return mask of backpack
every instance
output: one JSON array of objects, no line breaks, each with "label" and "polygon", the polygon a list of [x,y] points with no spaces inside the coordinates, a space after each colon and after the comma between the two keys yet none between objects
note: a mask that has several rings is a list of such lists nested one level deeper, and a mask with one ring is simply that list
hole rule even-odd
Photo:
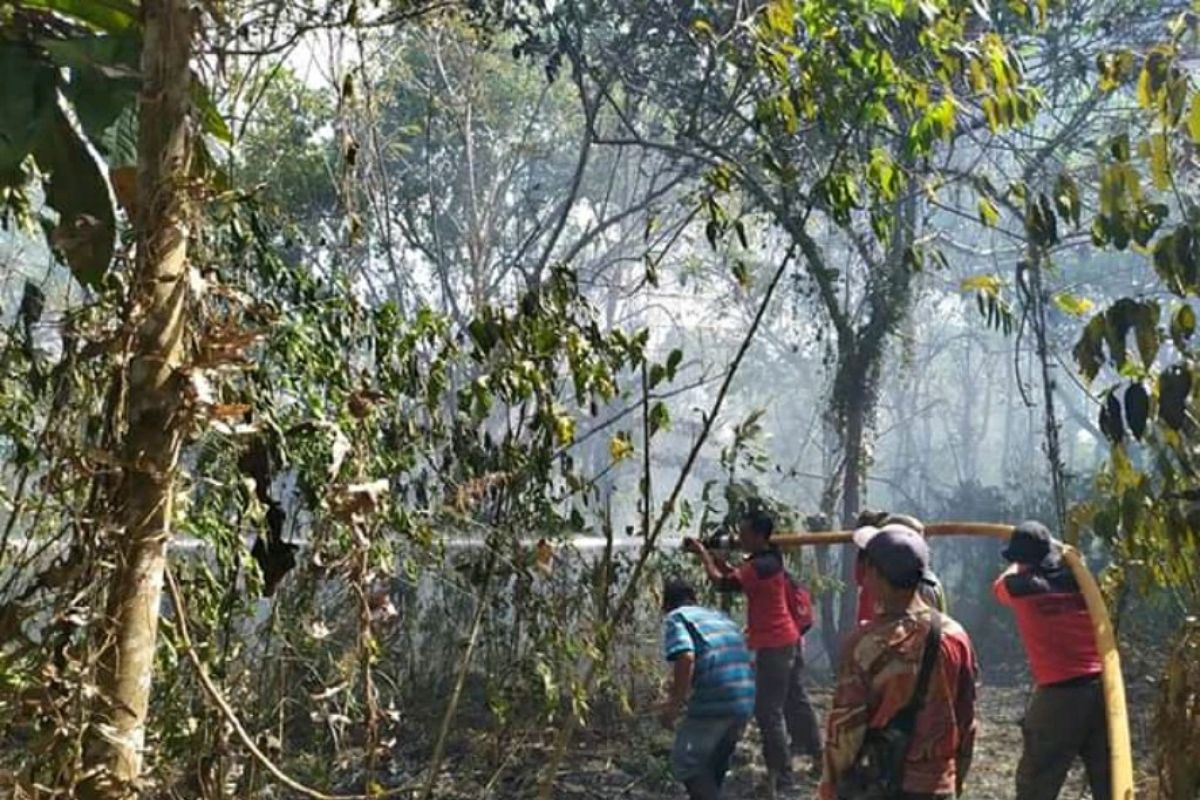
[{"label": "backpack", "polygon": [[806,634],[812,627],[814,623],[814,613],[810,593],[795,577],[785,570],[784,574],[787,590],[787,598],[789,610],[802,636]]}]

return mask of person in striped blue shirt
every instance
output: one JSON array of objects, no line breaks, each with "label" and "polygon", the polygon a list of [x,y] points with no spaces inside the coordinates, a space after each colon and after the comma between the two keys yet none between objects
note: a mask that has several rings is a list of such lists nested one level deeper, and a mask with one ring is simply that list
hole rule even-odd
[{"label": "person in striped blue shirt", "polygon": [[[755,685],[750,656],[740,628],[720,612],[697,605],[696,590],[684,580],[674,578],[665,584],[663,594],[664,624],[663,628],[664,656],[673,666],[670,693],[660,711],[660,720],[667,729],[675,729],[676,735],[671,758],[673,775],[683,783],[691,800],[716,800],[737,743],[754,709]],[[677,727],[675,723],[686,703],[686,714]]]}]

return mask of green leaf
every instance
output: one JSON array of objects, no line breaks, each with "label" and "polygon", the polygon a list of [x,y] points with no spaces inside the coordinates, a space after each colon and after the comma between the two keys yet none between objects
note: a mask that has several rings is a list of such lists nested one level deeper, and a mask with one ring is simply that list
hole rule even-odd
[{"label": "green leaf", "polygon": [[1200,91],[1193,94],[1187,121],[1188,131],[1193,143],[1200,144]]},{"label": "green leaf", "polygon": [[0,42],[0,75],[6,76],[0,82],[0,185],[11,185],[20,179],[19,168],[55,111],[55,94],[56,72],[51,66],[31,56],[27,48],[14,44]]},{"label": "green leaf", "polygon": [[648,389],[653,389],[667,377],[667,370],[662,364],[654,364],[649,368],[648,381]]},{"label": "green leaf", "polygon": [[59,221],[51,235],[51,244],[60,252],[76,278],[84,287],[97,288],[108,269],[114,252],[116,237],[115,204],[104,166],[60,108],[56,108],[52,123],[33,151],[39,167],[49,174],[45,187],[47,204],[59,213]]},{"label": "green leaf", "polygon": [[1003,284],[1001,279],[997,276],[993,274],[979,274],[962,279],[960,283],[960,291],[965,293],[975,291],[987,295],[994,295],[999,294]]},{"label": "green leaf", "polygon": [[139,25],[138,10],[136,4],[127,0],[18,0],[17,5],[23,9],[50,11],[86,25],[102,32],[116,34],[131,30]]},{"label": "green leaf", "polygon": [[632,456],[634,452],[634,446],[627,432],[620,432],[612,437],[609,442],[609,451],[610,457],[613,462],[620,462]]},{"label": "green leaf", "polygon": [[1075,317],[1083,316],[1091,312],[1094,306],[1093,301],[1065,292],[1059,292],[1053,296],[1053,301],[1056,306],[1065,313]]},{"label": "green leaf", "polygon": [[1171,337],[1177,348],[1181,350],[1185,349],[1187,341],[1192,337],[1196,329],[1197,320],[1195,312],[1190,305],[1185,304],[1180,306],[1173,316],[1171,323]]},{"label": "green leaf", "polygon": [[94,143],[104,156],[111,172],[122,167],[136,167],[138,159],[138,118],[136,105],[132,104],[124,108],[119,116],[108,126],[97,134]]},{"label": "green leaf", "polygon": [[227,145],[231,145],[233,141],[233,136],[225,120],[217,109],[210,93],[199,79],[194,79],[192,83],[192,97],[193,103],[198,111],[202,130]]},{"label": "green leaf", "polygon": [[733,275],[740,288],[748,291],[752,284],[752,279],[748,265],[744,261],[739,259],[734,262],[732,270]]},{"label": "green leaf", "polygon": [[128,34],[117,36],[86,36],[67,39],[46,39],[39,42],[47,51],[54,63],[70,70],[70,80],[63,90],[87,135],[94,143],[123,114],[136,109],[140,80],[138,71],[141,46],[140,36]]},{"label": "green leaf", "polygon": [[681,349],[673,349],[669,355],[666,364],[667,375],[670,380],[674,380],[678,367],[682,361],[683,357],[683,353]]},{"label": "green leaf", "polygon": [[691,28],[694,33],[702,38],[706,38],[710,39],[714,37],[715,33],[710,23],[705,18],[696,18],[691,24]]},{"label": "green leaf", "polygon": [[1000,217],[999,212],[994,203],[986,197],[980,197],[978,201],[978,210],[980,219],[983,224],[989,227],[994,227],[999,221]]},{"label": "green leaf", "polygon": [[1077,229],[1080,224],[1081,204],[1077,185],[1071,176],[1065,172],[1061,172],[1056,181],[1054,196],[1055,207],[1059,216],[1065,219],[1069,219]]},{"label": "green leaf", "polygon": [[651,437],[660,430],[668,428],[670,424],[670,415],[666,405],[660,401],[651,408],[649,416],[649,430]]},{"label": "green leaf", "polygon": [[1135,316],[1135,339],[1141,361],[1147,370],[1151,369],[1159,351],[1161,343],[1158,327],[1158,323],[1161,311],[1157,303],[1153,301],[1146,301],[1138,304]]},{"label": "green leaf", "polygon": [[1106,317],[1102,314],[1098,314],[1087,324],[1079,340],[1074,347],[1073,355],[1083,377],[1089,383],[1094,380],[1104,362],[1103,345],[1106,334]]}]

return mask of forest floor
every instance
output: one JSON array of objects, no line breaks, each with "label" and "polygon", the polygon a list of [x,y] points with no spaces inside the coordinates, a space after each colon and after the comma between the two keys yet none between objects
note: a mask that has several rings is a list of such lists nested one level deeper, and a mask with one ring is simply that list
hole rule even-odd
[{"label": "forest floor", "polygon": [[[555,797],[561,800],[679,800],[686,796],[670,776],[669,757],[672,735],[658,726],[651,715],[631,721],[625,730],[583,733],[561,770]],[[1026,687],[982,686],[977,706],[981,725],[971,774],[964,796],[968,800],[1005,800],[1014,796],[1014,777],[1021,746],[1019,722],[1029,695]],[[532,747],[523,754],[518,754],[501,774],[472,776],[469,770],[449,770],[438,795],[460,798],[508,798],[528,796],[531,783],[547,753]],[[759,797],[764,775],[755,725],[750,724],[737,752],[724,795],[729,800],[748,800]],[[1145,686],[1130,688],[1130,703],[1136,763],[1144,763],[1148,736],[1147,719],[1154,700]],[[805,775],[807,764],[798,762],[797,786],[780,794],[781,800],[815,797],[816,779]],[[1078,763],[1060,796],[1064,800],[1081,800],[1090,795]],[[823,715],[830,701],[829,689],[814,689],[813,700]]]}]

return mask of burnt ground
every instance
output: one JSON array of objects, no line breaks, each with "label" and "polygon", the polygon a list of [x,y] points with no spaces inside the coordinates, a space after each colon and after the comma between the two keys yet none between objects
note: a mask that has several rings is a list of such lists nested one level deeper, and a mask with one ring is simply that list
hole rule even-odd
[{"label": "burnt ground", "polygon": [[[643,717],[604,734],[585,733],[569,756],[561,772],[555,797],[564,800],[595,800],[617,798],[632,800],[683,800],[686,796],[669,776],[670,733],[660,729],[652,717]],[[969,800],[1005,800],[1014,796],[1014,775],[1022,741],[1018,725],[1028,694],[1028,689],[984,686],[979,695],[980,730],[972,772],[964,796]],[[533,747],[516,756],[502,775],[469,777],[461,772],[442,783],[447,796],[466,798],[513,798],[529,796],[532,780],[546,754],[540,748]],[[730,800],[748,800],[762,795],[756,790],[765,775],[759,755],[757,731],[751,723],[738,750],[724,796]],[[1140,749],[1146,736],[1145,711],[1151,699],[1131,692],[1135,749]],[[1078,764],[1060,796],[1064,800],[1080,800],[1090,796]],[[816,779],[803,776],[794,789],[781,793],[783,800],[815,797]],[[829,689],[817,689],[813,694],[814,701],[823,712],[829,701]]]}]

